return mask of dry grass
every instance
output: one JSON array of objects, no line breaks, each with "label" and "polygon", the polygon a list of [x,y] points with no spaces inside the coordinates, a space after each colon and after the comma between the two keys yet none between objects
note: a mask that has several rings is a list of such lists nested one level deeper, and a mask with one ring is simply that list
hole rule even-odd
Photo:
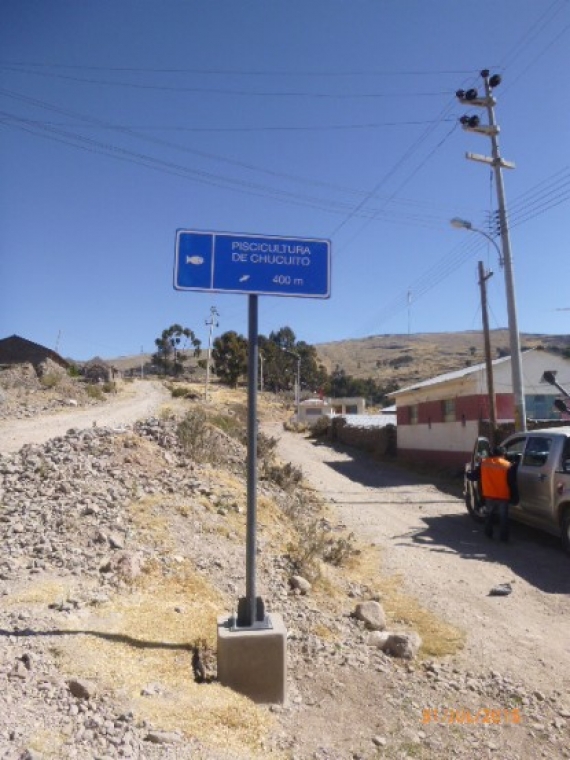
[{"label": "dry grass", "polygon": [[[58,663],[65,674],[94,680],[100,688],[112,691],[132,709],[137,720],[146,720],[156,729],[182,731],[187,737],[194,736],[209,746],[236,750],[236,756],[254,757],[270,725],[268,713],[244,697],[215,683],[200,684],[194,683],[191,665],[191,646],[202,638],[214,650],[218,614],[229,605],[227,600],[201,576],[195,573],[189,565],[183,563],[173,575],[163,575],[157,566],[142,576],[128,593],[117,596],[86,619],[68,621],[57,647]],[[144,694],[145,689],[158,694]]]},{"label": "dry grass", "polygon": [[[436,333],[404,335],[383,335],[316,345],[319,358],[329,372],[338,365],[349,375],[357,377],[372,377],[381,383],[396,381],[401,387],[450,371],[463,369],[468,361],[473,365],[484,362],[484,344],[481,330],[455,333]],[[541,345],[560,345],[560,336],[536,335],[521,335],[521,342],[524,349]],[[494,357],[499,356],[498,351],[509,351],[508,330],[491,330],[491,342]]]},{"label": "dry grass", "polygon": [[383,576],[381,572],[381,554],[376,548],[369,547],[362,552],[347,573],[356,582],[365,584],[379,594],[388,619],[388,625],[404,630],[414,629],[422,637],[422,646],[420,654],[423,657],[439,657],[454,654],[464,646],[466,636],[465,632],[453,626],[422,607],[418,601],[404,590],[404,582],[402,576]]}]

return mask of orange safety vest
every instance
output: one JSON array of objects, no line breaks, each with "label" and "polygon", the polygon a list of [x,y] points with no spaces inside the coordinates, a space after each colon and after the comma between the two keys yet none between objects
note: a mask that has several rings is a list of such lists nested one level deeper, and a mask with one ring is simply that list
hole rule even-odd
[{"label": "orange safety vest", "polygon": [[480,465],[481,475],[481,485],[483,496],[487,498],[509,501],[511,495],[507,477],[507,473],[511,466],[509,461],[501,457],[490,457],[483,460]]}]

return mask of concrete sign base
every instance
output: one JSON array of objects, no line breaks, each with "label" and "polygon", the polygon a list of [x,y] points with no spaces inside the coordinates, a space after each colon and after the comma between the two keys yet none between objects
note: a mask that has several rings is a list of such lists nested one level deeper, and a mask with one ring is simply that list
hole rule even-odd
[{"label": "concrete sign base", "polygon": [[286,647],[287,635],[282,616],[271,612],[268,616],[271,627],[260,629],[236,628],[232,626],[233,618],[218,618],[217,643],[217,660],[218,680],[222,685],[227,686],[259,703],[282,704],[286,701],[287,659]]}]

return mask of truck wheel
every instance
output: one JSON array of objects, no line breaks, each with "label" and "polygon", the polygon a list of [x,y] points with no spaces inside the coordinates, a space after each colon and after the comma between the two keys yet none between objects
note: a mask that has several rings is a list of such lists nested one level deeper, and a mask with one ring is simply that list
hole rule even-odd
[{"label": "truck wheel", "polygon": [[562,517],[562,521],[561,525],[562,531],[562,541],[563,547],[566,552],[570,554],[570,508],[567,508],[564,513]]},{"label": "truck wheel", "polygon": [[479,523],[483,522],[485,518],[485,510],[484,506],[481,502],[477,488],[470,482],[465,492],[465,501],[467,509],[472,519]]}]

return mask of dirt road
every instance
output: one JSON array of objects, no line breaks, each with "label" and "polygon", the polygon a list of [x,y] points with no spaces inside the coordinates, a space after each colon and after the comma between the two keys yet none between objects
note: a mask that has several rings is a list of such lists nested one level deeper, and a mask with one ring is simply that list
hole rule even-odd
[{"label": "dirt road", "polygon": [[131,423],[143,417],[152,415],[169,397],[168,391],[159,383],[150,381],[135,381],[131,384],[121,386],[121,392],[115,396],[110,395],[105,402],[85,409],[68,408],[52,414],[46,414],[29,419],[4,421],[0,422],[0,454],[19,450],[25,443],[42,443],[52,438],[63,434],[72,427],[81,428],[94,426],[117,426]]},{"label": "dirt road", "polygon": [[[570,686],[570,560],[562,551],[558,540],[519,525],[513,524],[511,541],[506,545],[486,539],[481,528],[468,516],[461,500],[396,468],[374,462],[361,454],[353,456],[347,451],[322,445],[274,425],[266,428],[267,433],[279,438],[278,452],[281,458],[300,467],[305,477],[335,508],[340,521],[364,541],[380,546],[383,560],[382,574],[402,574],[408,591],[430,610],[467,632],[466,647],[458,657],[462,665],[477,671],[494,670],[511,674],[535,689],[552,688],[567,692]],[[508,597],[488,596],[495,585],[509,582],[514,590]]]}]

